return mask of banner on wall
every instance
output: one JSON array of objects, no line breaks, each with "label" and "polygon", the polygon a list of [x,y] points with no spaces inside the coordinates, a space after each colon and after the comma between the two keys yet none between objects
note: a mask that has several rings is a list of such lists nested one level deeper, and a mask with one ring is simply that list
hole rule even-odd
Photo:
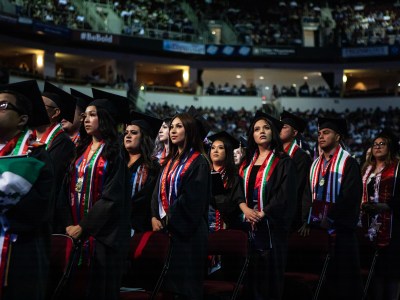
[{"label": "banner on wall", "polygon": [[65,27],[57,26],[43,23],[34,21],[33,24],[33,29],[36,33],[43,34],[47,34],[56,36],[60,36],[69,37],[71,33],[71,30]]},{"label": "banner on wall", "polygon": [[84,42],[88,42],[104,44],[111,44],[118,45],[119,43],[119,37],[120,36],[106,33],[98,33],[87,31],[74,31],[73,34],[73,40],[81,41]]},{"label": "banner on wall", "polygon": [[203,44],[197,44],[185,42],[169,40],[163,40],[163,50],[166,51],[183,53],[187,54],[191,54],[204,55],[205,53],[205,45]]},{"label": "banner on wall", "polygon": [[345,58],[369,57],[377,57],[388,56],[389,54],[389,47],[387,46],[377,46],[375,47],[365,47],[347,48],[343,48],[342,51],[342,57]]},{"label": "banner on wall", "polygon": [[252,54],[255,56],[295,56],[296,54],[296,49],[294,48],[290,48],[270,47],[254,47],[253,50]]},{"label": "banner on wall", "polygon": [[217,45],[211,44],[213,45],[207,45],[206,48],[206,54],[212,56],[239,56],[246,57],[251,55],[252,51],[252,47],[248,46],[241,46],[221,45]]}]

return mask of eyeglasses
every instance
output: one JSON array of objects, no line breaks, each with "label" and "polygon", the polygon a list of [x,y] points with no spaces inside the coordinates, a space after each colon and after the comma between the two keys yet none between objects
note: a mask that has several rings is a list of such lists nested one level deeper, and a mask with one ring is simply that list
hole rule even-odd
[{"label": "eyeglasses", "polygon": [[5,101],[1,101],[0,104],[0,111],[11,110],[13,110],[19,113],[20,114],[22,113],[20,109],[19,109],[13,104],[9,102]]},{"label": "eyeglasses", "polygon": [[373,143],[373,147],[375,148],[379,148],[387,145],[387,143],[385,142],[381,142],[377,143]]}]

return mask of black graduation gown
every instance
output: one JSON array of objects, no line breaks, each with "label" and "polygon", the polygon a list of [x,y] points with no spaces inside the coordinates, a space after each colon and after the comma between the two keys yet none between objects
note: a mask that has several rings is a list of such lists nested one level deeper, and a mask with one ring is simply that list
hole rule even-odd
[{"label": "black graduation gown", "polygon": [[293,230],[298,230],[301,226],[306,220],[306,215],[302,213],[303,208],[306,204],[308,200],[306,198],[309,194],[305,193],[306,184],[309,179],[309,175],[310,169],[312,162],[311,158],[308,153],[303,150],[300,147],[293,155],[292,159],[296,168],[297,186],[297,208],[295,216],[292,227]]},{"label": "black graduation gown", "polygon": [[75,146],[74,144],[66,133],[62,132],[54,138],[47,150],[50,156],[53,161],[55,178],[55,184],[58,190],[61,186],[65,175],[71,162],[75,155]]},{"label": "black graduation gown", "polygon": [[[283,153],[267,185],[264,207],[263,210],[269,223],[272,249],[262,252],[255,251],[252,257],[249,269],[248,280],[250,291],[247,299],[281,299],[283,291],[284,271],[286,265],[288,234],[291,227],[296,210],[296,202],[297,196],[296,192],[292,187],[297,185],[296,178],[296,170],[293,162],[288,155]],[[252,194],[251,190],[248,194]]]},{"label": "black graduation gown", "polygon": [[[168,231],[171,235],[172,245],[172,254],[169,268],[164,283],[165,289],[178,294],[188,297],[188,299],[203,299],[203,285],[205,264],[207,253],[208,223],[208,207],[211,196],[211,181],[210,166],[206,158],[201,155],[195,159],[187,170],[182,180],[178,193],[178,197],[170,207],[166,218],[168,219],[166,226]],[[160,219],[159,215],[158,192],[160,180],[158,180],[153,194],[152,205],[152,216]]]},{"label": "black graduation gown", "polygon": [[[332,226],[336,233],[335,243],[333,249],[333,258],[330,263],[327,282],[330,290],[330,299],[360,299],[361,287],[359,248],[355,230],[359,219],[360,207],[362,196],[362,180],[360,168],[357,162],[353,157],[349,156],[344,169],[340,191],[334,206],[332,206],[327,216],[333,222]],[[311,196],[310,183],[308,179],[307,193],[309,193],[308,201],[311,201]],[[311,203],[308,203],[307,207],[311,207]]]},{"label": "black graduation gown", "polygon": [[[130,236],[130,216],[131,212],[130,189],[128,170],[122,155],[117,155],[108,163],[102,191],[100,197],[93,206],[85,217],[79,223],[83,230],[82,240],[90,236],[95,237],[95,250],[91,260],[91,264],[88,292],[89,296],[78,295],[74,295],[73,298],[84,299],[102,299],[106,300],[119,298],[119,290],[121,282],[123,268],[123,264],[127,256]],[[73,225],[73,221],[69,201],[68,190],[70,177],[66,177],[63,184],[63,189],[60,194],[60,203],[64,204],[63,208],[64,212],[64,222],[65,226]],[[74,284],[74,274],[71,275],[71,284]]]},{"label": "black graduation gown", "polygon": [[10,227],[9,232],[19,235],[16,242],[12,243],[11,255],[10,259],[8,279],[8,286],[4,289],[3,299],[24,299],[41,300],[45,298],[49,261],[50,239],[50,226],[51,222],[50,215],[51,209],[54,205],[53,200],[54,176],[52,162],[48,154],[43,146],[33,150],[30,156],[46,163],[41,172],[39,177],[28,193],[20,201],[17,205],[5,213]]},{"label": "black graduation gown", "polygon": [[235,175],[232,181],[232,185],[224,191],[224,193],[212,196],[211,200],[211,204],[214,209],[218,209],[220,212],[227,229],[242,229],[242,211],[240,210],[239,203],[243,201],[244,198],[243,181],[239,176],[240,175]]},{"label": "black graduation gown", "polygon": [[[158,178],[160,167],[158,163],[154,161],[152,169],[149,169],[149,173],[145,183],[141,190],[135,193],[131,198],[132,205],[131,222],[132,228],[137,232],[143,232],[152,230],[151,221],[151,204],[152,194]],[[143,164],[143,159],[139,158],[129,169],[130,178],[132,178],[132,174]]]}]

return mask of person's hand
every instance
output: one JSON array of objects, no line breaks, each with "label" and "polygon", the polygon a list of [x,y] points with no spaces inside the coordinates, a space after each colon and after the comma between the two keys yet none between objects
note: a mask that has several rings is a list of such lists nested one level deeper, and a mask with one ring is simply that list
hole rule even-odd
[{"label": "person's hand", "polygon": [[303,224],[298,231],[299,235],[305,237],[310,235],[310,226],[306,223],[308,222],[304,222]]},{"label": "person's hand", "polygon": [[266,214],[265,213],[263,210],[259,212],[257,212],[257,213],[260,220],[264,218]]},{"label": "person's hand", "polygon": [[82,232],[82,227],[79,225],[73,225],[75,226],[70,226],[66,227],[66,232],[68,235],[74,239],[77,239],[81,236]]},{"label": "person's hand", "polygon": [[246,219],[251,222],[257,223],[258,222],[262,219],[261,218],[259,215],[259,212],[256,211],[247,207],[243,211],[244,214]]},{"label": "person's hand", "polygon": [[152,226],[153,231],[159,231],[163,229],[163,227],[161,221],[154,217],[153,216],[151,220]]}]

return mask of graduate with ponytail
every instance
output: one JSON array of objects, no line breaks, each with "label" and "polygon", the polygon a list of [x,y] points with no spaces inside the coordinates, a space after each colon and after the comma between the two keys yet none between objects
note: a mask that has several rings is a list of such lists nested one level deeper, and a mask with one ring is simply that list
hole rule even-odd
[{"label": "graduate with ponytail", "polygon": [[170,234],[172,241],[172,255],[169,268],[164,283],[165,289],[175,294],[176,299],[203,299],[203,285],[204,273],[207,250],[208,224],[208,207],[211,196],[211,168],[204,151],[202,141],[208,131],[205,127],[204,119],[200,120],[201,116],[194,116],[188,113],[180,113],[173,117],[171,121],[169,136],[170,140],[170,151],[164,162],[160,177],[153,194],[152,207],[152,225],[154,231],[165,230]]}]

